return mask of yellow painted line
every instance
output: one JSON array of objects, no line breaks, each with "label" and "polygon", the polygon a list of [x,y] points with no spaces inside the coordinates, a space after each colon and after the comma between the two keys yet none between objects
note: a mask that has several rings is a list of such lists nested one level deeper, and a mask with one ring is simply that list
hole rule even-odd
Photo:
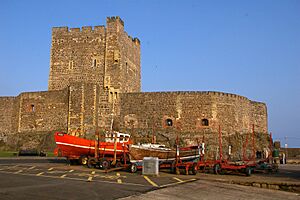
[{"label": "yellow painted line", "polygon": [[34,166],[31,167],[27,169],[34,169],[36,167]]},{"label": "yellow painted line", "polygon": [[92,171],[91,174],[94,175],[95,173],[95,171]]},{"label": "yellow painted line", "polygon": [[36,176],[39,176],[45,173],[43,172],[36,174]]},{"label": "yellow painted line", "polygon": [[121,179],[117,179],[117,183],[121,184],[122,182],[122,180]]},{"label": "yellow painted line", "polygon": [[87,181],[91,182],[93,177],[91,176],[90,176]]},{"label": "yellow painted line", "polygon": [[149,178],[147,176],[143,176],[145,180],[146,180],[152,185],[156,187],[160,187],[158,185]]},{"label": "yellow painted line", "polygon": [[48,171],[49,171],[53,170],[53,166],[52,168],[49,168]]},{"label": "yellow painted line", "polygon": [[184,181],[176,177],[173,177],[173,179],[177,180],[179,182],[184,182]]},{"label": "yellow painted line", "polygon": [[24,170],[20,170],[16,172],[14,173],[16,174],[22,172]]},{"label": "yellow painted line", "polygon": [[60,176],[60,178],[63,178],[67,176],[67,174],[63,174],[65,175]]},{"label": "yellow painted line", "polygon": [[[93,182],[105,183],[110,184],[119,184],[116,182],[100,180],[93,180]],[[148,185],[132,183],[122,183],[125,185],[129,185],[143,187],[149,187]],[[87,180],[88,179],[74,178],[66,176],[65,179],[71,180],[82,181],[86,182]],[[62,179],[58,176],[54,176],[44,175],[42,177],[50,178],[55,179]],[[17,175],[24,176],[39,176],[36,174],[37,175],[31,174],[30,174],[21,173]],[[14,174],[11,172],[1,171],[1,173],[10,174]]]},{"label": "yellow painted line", "polygon": [[69,170],[69,172],[73,172],[75,170]]}]

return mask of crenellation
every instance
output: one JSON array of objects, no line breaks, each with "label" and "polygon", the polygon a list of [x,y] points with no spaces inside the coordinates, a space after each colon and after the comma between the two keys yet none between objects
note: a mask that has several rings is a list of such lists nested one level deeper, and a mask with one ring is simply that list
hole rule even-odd
[{"label": "crenellation", "polygon": [[53,27],[52,30],[53,33],[60,33],[60,32],[64,33],[69,31],[69,29],[66,25],[65,27]]},{"label": "crenellation", "polygon": [[81,32],[81,29],[79,28],[70,28],[69,31],[69,32],[73,33],[71,32]]},{"label": "crenellation", "polygon": [[91,26],[83,26],[81,30],[83,31],[81,32],[92,32],[93,31],[93,27]]},{"label": "crenellation", "polygon": [[124,25],[124,23],[122,19],[118,16],[115,17],[115,16],[111,17],[107,17],[107,22],[109,23],[114,22],[118,22],[122,24],[123,27]]}]

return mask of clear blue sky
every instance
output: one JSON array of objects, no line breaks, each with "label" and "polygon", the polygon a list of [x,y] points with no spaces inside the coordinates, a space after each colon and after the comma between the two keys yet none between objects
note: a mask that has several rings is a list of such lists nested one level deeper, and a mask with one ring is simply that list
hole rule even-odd
[{"label": "clear blue sky", "polygon": [[24,91],[40,91],[47,90],[47,84],[49,69],[51,34],[51,27],[58,26],[80,27],[90,25],[105,25],[106,16],[120,16],[125,23],[125,30],[131,35],[140,39],[142,46],[141,52],[142,60],[142,91],[220,91],[238,94],[245,96],[252,100],[265,102],[268,106],[269,124],[269,131],[273,132],[274,138],[283,140],[286,135],[289,146],[300,147],[300,0],[281,0],[217,1],[159,0],[113,1],[109,0],[81,1],[69,0],[27,1],[0,0],[0,96],[15,96]]}]

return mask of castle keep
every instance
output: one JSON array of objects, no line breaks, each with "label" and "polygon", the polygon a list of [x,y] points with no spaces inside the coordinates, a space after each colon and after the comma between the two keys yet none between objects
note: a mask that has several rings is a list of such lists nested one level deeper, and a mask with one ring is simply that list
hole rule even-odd
[{"label": "castle keep", "polygon": [[108,130],[112,129],[131,133],[136,142],[150,142],[154,134],[158,141],[172,146],[177,135],[179,135],[182,143],[189,144],[195,143],[196,139],[204,137],[209,149],[215,152],[218,139],[218,129],[220,124],[224,138],[223,145],[232,145],[234,155],[239,156],[244,141],[250,134],[252,125],[254,125],[257,149],[263,151],[267,146],[267,109],[264,103],[256,102],[238,95],[219,92],[141,92],[140,40],[133,38],[124,31],[124,22],[118,17],[108,17],[106,26],[85,27],[79,28],[58,27],[52,29],[52,37],[48,91],[38,92],[25,92],[16,97],[0,97],[0,144],[2,149],[11,149],[35,147],[47,150],[53,149],[53,133],[57,130],[84,137],[88,137],[88,133],[93,134],[96,129],[103,130]]}]

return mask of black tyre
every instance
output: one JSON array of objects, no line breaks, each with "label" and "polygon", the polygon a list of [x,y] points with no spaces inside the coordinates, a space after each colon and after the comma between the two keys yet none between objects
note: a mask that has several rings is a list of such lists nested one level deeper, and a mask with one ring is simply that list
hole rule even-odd
[{"label": "black tyre", "polygon": [[90,157],[89,159],[88,157],[87,166],[89,168],[95,168],[97,164],[97,162],[96,158],[92,157]]},{"label": "black tyre", "polygon": [[136,173],[137,171],[137,166],[134,162],[132,165],[131,163],[130,170],[131,173]]},{"label": "black tyre", "polygon": [[115,166],[117,168],[122,167],[122,163],[118,161],[117,162]]},{"label": "black tyre", "polygon": [[100,165],[101,169],[102,169],[106,170],[110,168],[110,162],[106,159],[104,158],[100,160]]}]

